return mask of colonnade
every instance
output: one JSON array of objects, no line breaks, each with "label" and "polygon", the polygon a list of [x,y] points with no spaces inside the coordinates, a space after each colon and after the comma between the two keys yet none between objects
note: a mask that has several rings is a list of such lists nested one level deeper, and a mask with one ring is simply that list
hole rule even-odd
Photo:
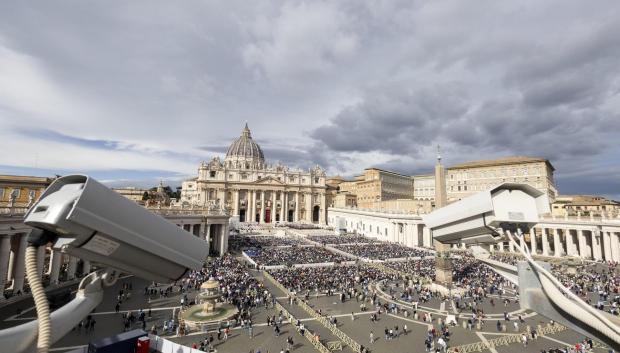
[{"label": "colonnade", "polygon": [[[532,253],[537,255],[558,257],[565,256],[573,256],[588,259],[620,262],[620,226],[578,225],[539,224],[531,229],[524,236],[524,241]],[[515,250],[512,244],[504,243],[500,243],[492,247],[492,250],[514,252]]]},{"label": "colonnade", "polygon": [[[0,235],[0,300],[3,300],[5,291],[12,292],[14,296],[23,293],[26,284],[25,261],[25,253],[27,245],[27,238],[30,231],[25,229],[19,232],[7,232]],[[50,285],[58,285],[65,281],[71,281],[77,278],[78,274],[86,274],[90,272],[90,263],[87,261],[78,261],[78,258],[62,253],[49,247],[40,247],[37,254],[38,266],[37,270],[44,282]],[[78,262],[81,263],[81,271],[78,271]],[[60,276],[64,266],[64,275]]]},{"label": "colonnade", "polygon": [[207,223],[201,222],[202,223],[184,224],[178,224],[180,227],[198,237],[205,240],[209,245],[209,254],[205,254],[205,256],[223,256],[228,250],[229,229],[228,222],[224,223],[209,223],[207,220]]}]

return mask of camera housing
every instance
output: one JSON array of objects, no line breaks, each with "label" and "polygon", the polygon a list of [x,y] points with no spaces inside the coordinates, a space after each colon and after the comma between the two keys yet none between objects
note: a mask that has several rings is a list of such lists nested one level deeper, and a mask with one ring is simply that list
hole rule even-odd
[{"label": "camera housing", "polygon": [[55,233],[58,237],[53,244],[53,248],[76,257],[95,262],[153,281],[167,283],[181,278],[188,270],[201,268],[208,252],[208,243],[172,223],[106,187],[92,178],[82,175],[70,175],[56,179],[44,192],[39,200],[26,214],[24,224]]},{"label": "camera housing", "polygon": [[434,211],[423,217],[424,222],[430,229],[434,240],[444,243],[495,243],[504,239],[503,231],[517,226],[522,229],[526,229],[539,222],[539,215],[550,212],[548,195],[529,185],[514,183],[504,183],[489,190],[480,192]]}]

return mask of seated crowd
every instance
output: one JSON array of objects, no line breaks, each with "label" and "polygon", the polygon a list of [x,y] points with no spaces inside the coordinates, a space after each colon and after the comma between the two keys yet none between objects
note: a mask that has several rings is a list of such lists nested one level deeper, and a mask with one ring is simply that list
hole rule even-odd
[{"label": "seated crowd", "polygon": [[270,271],[273,277],[284,286],[290,290],[297,293],[304,292],[333,294],[335,292],[351,292],[356,285],[366,284],[386,279],[394,279],[394,275],[388,275],[376,268],[365,265],[350,265],[348,266],[333,266],[279,269]]},{"label": "seated crowd", "polygon": [[335,248],[356,256],[376,260],[383,260],[395,258],[420,257],[429,256],[433,254],[428,251],[420,249],[407,247],[399,244],[381,242],[377,244],[355,245],[340,245]]},{"label": "seated crowd", "polygon": [[338,235],[331,234],[327,235],[313,235],[306,237],[310,240],[323,244],[332,244],[334,245],[345,244],[375,243],[378,242],[376,239],[369,238],[362,235],[352,234],[348,234]]},{"label": "seated crowd", "polygon": [[249,249],[244,252],[260,266],[286,265],[301,264],[336,262],[337,263],[348,260],[341,255],[331,252],[325,248],[313,246],[294,246],[285,248],[273,248]]},{"label": "seated crowd", "polygon": [[302,241],[298,238],[290,237],[286,237],[266,235],[256,235],[252,236],[244,235],[233,235],[229,237],[229,247],[232,249],[236,249],[240,250],[248,248],[260,248],[267,247],[288,246],[299,245]]}]

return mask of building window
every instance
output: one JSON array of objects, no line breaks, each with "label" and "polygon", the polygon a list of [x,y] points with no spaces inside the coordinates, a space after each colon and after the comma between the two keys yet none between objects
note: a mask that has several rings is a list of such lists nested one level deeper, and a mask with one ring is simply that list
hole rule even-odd
[{"label": "building window", "polygon": [[209,175],[212,179],[213,178],[216,176],[216,172],[214,171],[210,171]]},{"label": "building window", "polygon": [[319,178],[317,177],[316,176],[314,180],[315,184],[318,184],[319,182]]},{"label": "building window", "polygon": [[247,178],[247,174],[243,173],[241,175],[241,179],[244,180],[248,179]]},{"label": "building window", "polygon": [[465,186],[467,185],[463,186],[463,190],[466,191],[467,191],[467,186]]},{"label": "building window", "polygon": [[21,193],[21,189],[13,189],[11,193],[15,198],[16,199],[18,199],[20,197]]},{"label": "building window", "polygon": [[5,189],[4,188],[0,188],[0,200],[4,199],[5,191]]}]

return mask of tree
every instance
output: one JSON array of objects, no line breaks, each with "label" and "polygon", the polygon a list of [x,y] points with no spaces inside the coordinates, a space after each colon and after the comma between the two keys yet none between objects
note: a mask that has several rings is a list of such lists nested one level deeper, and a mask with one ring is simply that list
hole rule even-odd
[{"label": "tree", "polygon": [[145,201],[149,199],[150,197],[149,193],[146,191],[145,191],[142,196],[142,201]]}]

